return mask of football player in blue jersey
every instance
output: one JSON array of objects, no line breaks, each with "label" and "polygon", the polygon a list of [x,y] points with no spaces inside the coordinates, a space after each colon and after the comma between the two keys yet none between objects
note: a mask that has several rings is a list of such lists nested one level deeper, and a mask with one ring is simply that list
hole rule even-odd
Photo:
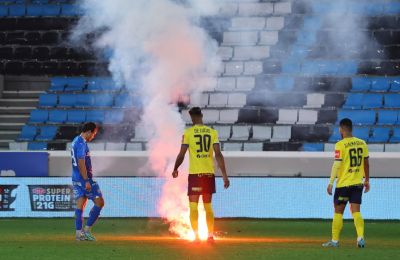
[{"label": "football player in blue jersey", "polygon": [[[87,143],[93,140],[97,133],[98,129],[96,124],[92,122],[89,122],[84,124],[80,135],[74,138],[71,145],[72,169],[72,179],[74,194],[76,201],[75,219],[76,229],[76,240],[81,241],[87,240],[88,241],[96,241],[95,237],[91,233],[91,228],[98,218],[104,205],[104,201],[99,187],[97,183],[93,181],[92,168],[89,149]],[[93,201],[94,205],[89,214],[89,218],[83,231],[83,211],[86,205],[88,199]]]}]

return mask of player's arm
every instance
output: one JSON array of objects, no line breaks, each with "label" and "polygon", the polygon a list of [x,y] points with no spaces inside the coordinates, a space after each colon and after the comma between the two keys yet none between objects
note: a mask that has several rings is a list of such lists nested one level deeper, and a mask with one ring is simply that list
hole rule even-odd
[{"label": "player's arm", "polygon": [[189,145],[183,144],[182,143],[180,151],[176,159],[174,167],[174,170],[172,174],[173,178],[179,177],[178,176],[178,169],[183,162]]},{"label": "player's arm", "polygon": [[367,193],[370,189],[369,178],[369,158],[364,158],[364,174],[365,174],[364,183],[365,191],[363,192]]},{"label": "player's arm", "polygon": [[85,150],[83,146],[81,145],[80,145],[77,150],[78,166],[79,172],[85,182],[85,189],[88,191],[90,191],[91,187],[90,183],[89,183],[86,166],[85,159]]},{"label": "player's arm", "polygon": [[231,185],[230,184],[226,170],[226,168],[224,158],[222,153],[220,147],[219,143],[214,143],[213,146],[215,154],[215,157],[219,168],[220,168],[223,178],[224,183],[224,187],[227,188]]},{"label": "player's arm", "polygon": [[343,150],[340,144],[338,142],[335,146],[335,160],[332,166],[330,178],[329,183],[327,188],[327,192],[329,195],[333,195],[332,194],[333,185],[335,180],[338,175],[342,162]]}]

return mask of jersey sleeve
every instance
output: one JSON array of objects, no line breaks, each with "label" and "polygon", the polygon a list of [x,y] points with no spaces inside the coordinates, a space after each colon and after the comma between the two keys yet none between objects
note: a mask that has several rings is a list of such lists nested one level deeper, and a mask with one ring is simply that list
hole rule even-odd
[{"label": "jersey sleeve", "polygon": [[76,148],[75,155],[77,159],[84,159],[85,157],[85,147],[84,143],[78,143],[77,145],[76,143]]},{"label": "jersey sleeve", "polygon": [[190,146],[189,145],[189,135],[187,130],[185,130],[183,135],[182,138],[182,145]]},{"label": "jersey sleeve", "polygon": [[364,143],[364,150],[363,148],[364,153],[364,155],[363,153],[364,158],[369,158],[369,152],[368,147],[366,143]]},{"label": "jersey sleeve", "polygon": [[213,144],[219,144],[218,132],[217,130],[213,130],[212,143]]},{"label": "jersey sleeve", "polygon": [[343,160],[343,156],[344,150],[343,145],[339,144],[341,143],[336,143],[335,148],[335,161],[341,161]]}]

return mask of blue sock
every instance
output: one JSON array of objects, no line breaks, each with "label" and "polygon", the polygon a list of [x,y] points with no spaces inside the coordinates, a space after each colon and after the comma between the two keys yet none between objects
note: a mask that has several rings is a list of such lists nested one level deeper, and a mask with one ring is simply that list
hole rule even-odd
[{"label": "blue sock", "polygon": [[82,230],[83,220],[83,211],[80,209],[75,209],[75,220],[76,230]]},{"label": "blue sock", "polygon": [[94,205],[89,214],[89,217],[87,222],[86,225],[90,227],[95,223],[99,216],[102,208],[95,205]]}]

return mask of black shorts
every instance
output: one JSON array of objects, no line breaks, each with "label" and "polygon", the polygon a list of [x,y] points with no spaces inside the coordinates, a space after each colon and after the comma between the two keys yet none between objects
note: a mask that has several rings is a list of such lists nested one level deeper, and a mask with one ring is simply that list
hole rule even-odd
[{"label": "black shorts", "polygon": [[336,205],[343,204],[347,204],[347,202],[358,204],[362,204],[362,196],[363,186],[361,183],[360,185],[356,185],[345,187],[337,188],[335,189],[334,198],[334,204]]},{"label": "black shorts", "polygon": [[211,194],[216,193],[215,176],[214,174],[189,174],[188,179],[188,195],[196,195]]}]

